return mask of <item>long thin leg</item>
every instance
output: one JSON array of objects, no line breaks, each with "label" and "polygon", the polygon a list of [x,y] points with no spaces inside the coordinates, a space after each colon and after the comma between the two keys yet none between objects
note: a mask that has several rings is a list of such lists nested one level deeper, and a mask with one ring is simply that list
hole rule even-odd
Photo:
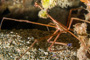
[{"label": "long thin leg", "polygon": [[[56,42],[53,44],[58,44],[67,46],[69,44],[60,42]],[[53,43],[53,41],[48,42],[51,43]]]},{"label": "long thin leg", "polygon": [[60,31],[56,37],[53,42],[48,49],[50,52],[51,50],[51,48],[54,44],[58,38],[61,33],[60,34]]},{"label": "long thin leg", "polygon": [[20,60],[18,59],[22,58],[23,55],[27,53],[26,52],[30,50],[34,45],[37,41],[36,39],[29,48],[18,58],[15,60]]},{"label": "long thin leg", "polygon": [[67,22],[67,26],[68,26],[70,21],[71,15],[73,10],[78,10],[76,9],[71,9],[69,13],[69,14]]},{"label": "long thin leg", "polygon": [[[53,37],[53,35],[46,41],[50,42],[50,41]],[[52,34],[56,34],[59,30],[58,29]]]},{"label": "long thin leg", "polygon": [[[52,43],[48,49],[48,50],[52,52],[61,51],[59,50],[51,50],[51,47],[56,43],[58,43],[56,41],[61,33],[59,32],[55,39],[53,39],[55,40],[50,42]],[[64,45],[68,45],[66,43],[58,42],[59,44]]]},{"label": "long thin leg", "polygon": [[[49,43],[53,43],[55,41],[50,41],[53,37],[55,35],[59,30],[58,29],[53,33],[54,35],[53,35],[47,40]],[[55,44],[66,45],[68,44],[60,42],[55,42]]]},{"label": "long thin leg", "polygon": [[85,20],[77,18],[71,18],[68,29],[69,30],[74,19],[75,20],[82,21],[83,22],[90,23],[90,21]]},{"label": "long thin leg", "polygon": [[67,22],[67,27],[69,24],[70,20],[72,12],[72,11],[80,9],[85,9],[83,8],[74,8],[76,9],[72,9],[70,10]]},{"label": "long thin leg", "polygon": [[45,24],[34,22],[26,20],[21,20],[9,18],[3,17],[2,21],[1,22],[0,29],[1,29],[3,21],[6,19],[6,20],[10,20],[14,21],[23,22],[29,23],[36,24],[44,26],[52,27],[55,28],[55,26]]}]

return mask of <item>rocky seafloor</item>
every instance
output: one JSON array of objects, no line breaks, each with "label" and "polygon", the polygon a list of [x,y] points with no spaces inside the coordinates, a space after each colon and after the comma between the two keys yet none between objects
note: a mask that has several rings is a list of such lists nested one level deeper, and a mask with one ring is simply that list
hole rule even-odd
[{"label": "rocky seafloor", "polygon": [[[1,30],[0,33],[0,60],[16,60],[16,58],[20,57],[20,55],[24,53],[34,41],[36,39],[40,39],[38,38],[44,37],[53,33],[53,31],[43,31],[35,29],[23,29],[17,30],[13,29],[15,30]],[[20,60],[78,60],[77,56],[76,58],[77,52],[77,50],[79,46],[78,41],[78,40],[73,37],[73,36],[68,33],[64,34],[61,34],[61,35],[57,41],[59,41],[59,40],[63,42],[73,43],[74,44],[70,47],[60,45],[56,45],[51,48],[54,49],[54,48],[59,50],[61,51],[55,52],[50,52],[49,53],[48,48],[50,44],[49,42],[48,44],[46,40],[48,39],[41,39],[43,40],[39,42],[34,45],[33,48],[28,51]]]}]

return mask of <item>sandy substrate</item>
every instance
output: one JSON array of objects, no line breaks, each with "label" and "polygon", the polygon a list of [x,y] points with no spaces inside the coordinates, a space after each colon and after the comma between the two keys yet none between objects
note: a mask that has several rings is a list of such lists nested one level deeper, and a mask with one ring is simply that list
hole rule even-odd
[{"label": "sandy substrate", "polygon": [[[34,41],[35,39],[39,39],[48,35],[50,35],[55,31],[43,31],[35,29],[23,29],[17,30],[13,29],[15,30],[1,30],[0,33],[0,57],[1,55],[0,59],[3,60],[16,60],[16,58],[20,57],[20,55],[24,53]],[[50,47],[50,43],[47,43],[47,39],[42,39],[42,41],[37,41],[39,42],[35,44],[32,49],[31,49],[19,60],[78,60],[76,56],[77,52],[76,54],[78,47],[79,49],[79,45],[78,40],[68,33],[64,34],[61,34],[57,41],[59,41],[67,43],[72,43],[72,46],[70,47],[59,45],[55,45],[51,48],[54,49],[61,50],[58,52],[49,52],[48,49],[49,45]],[[52,41],[54,39],[53,37]]]}]

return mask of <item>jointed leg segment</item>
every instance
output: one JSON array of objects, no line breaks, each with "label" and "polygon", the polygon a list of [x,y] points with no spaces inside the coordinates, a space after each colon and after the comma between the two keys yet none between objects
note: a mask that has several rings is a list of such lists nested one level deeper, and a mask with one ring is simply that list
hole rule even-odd
[{"label": "jointed leg segment", "polygon": [[[47,41],[50,42],[50,41],[53,37],[52,35]],[[57,30],[52,34],[56,34],[59,30]]]},{"label": "jointed leg segment", "polygon": [[60,34],[60,31],[52,43],[48,49],[50,51],[52,51],[51,48],[54,44],[58,38]]}]

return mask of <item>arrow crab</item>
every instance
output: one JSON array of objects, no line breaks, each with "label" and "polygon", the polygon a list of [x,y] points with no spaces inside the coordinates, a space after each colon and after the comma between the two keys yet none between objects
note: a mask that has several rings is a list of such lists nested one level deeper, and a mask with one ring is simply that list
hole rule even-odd
[{"label": "arrow crab", "polygon": [[[51,49],[54,44],[57,44],[67,46],[71,46],[71,43],[70,43],[56,42],[56,41],[60,35],[60,34],[65,33],[69,33],[73,36],[80,41],[82,47],[83,46],[88,49],[86,50],[89,52],[88,48],[90,47],[90,46],[86,47],[87,46],[84,40],[82,39],[80,39],[82,38],[75,35],[75,34],[70,31],[74,31],[72,29],[70,29],[71,26],[73,21],[75,20],[84,22],[85,23],[90,23],[89,21],[80,19],[78,18],[71,18],[69,24],[69,26],[67,27],[58,21],[56,20],[51,16],[47,13],[47,10],[45,14],[47,14],[45,16],[50,18],[54,25],[51,25],[39,23],[26,20],[20,20],[9,18],[3,17],[2,22],[1,20],[0,30],[2,25],[2,24],[4,20],[10,20],[14,21],[23,22],[35,24],[45,26],[51,27],[56,29],[56,31],[51,35],[38,39],[35,40],[29,48],[30,49],[26,50],[27,51],[23,53],[17,60],[18,60],[28,51],[32,48],[34,44],[38,42],[38,40],[40,40],[48,38],[47,42],[52,44],[48,47],[48,50],[51,52],[56,52],[61,50],[53,50]],[[38,7],[43,10],[43,8],[36,2],[35,1],[35,6]],[[51,41],[51,39],[55,36],[56,36],[54,40],[55,41]],[[81,26],[82,27],[80,24],[79,25],[75,25],[74,27]],[[74,30],[75,31],[78,32],[75,28]],[[69,18],[71,14],[71,13],[70,11]],[[84,30],[85,31],[86,31],[86,29]],[[85,34],[86,33],[88,32],[85,32]],[[73,11],[72,9],[71,11]],[[81,35],[83,35],[82,33]],[[81,1],[82,1],[83,0],[81,0]]]}]

